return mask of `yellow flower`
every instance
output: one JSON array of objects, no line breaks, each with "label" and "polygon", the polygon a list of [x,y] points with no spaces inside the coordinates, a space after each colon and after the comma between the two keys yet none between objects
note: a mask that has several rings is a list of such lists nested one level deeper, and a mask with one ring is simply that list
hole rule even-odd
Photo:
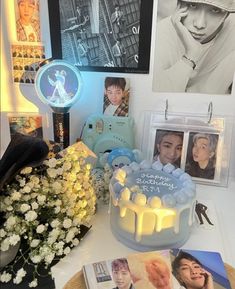
[{"label": "yellow flower", "polygon": [[24,167],[26,168],[22,169],[20,173],[23,174],[30,174],[32,171],[32,167]]},{"label": "yellow flower", "polygon": [[[77,181],[74,185],[74,189],[77,191],[80,191],[82,187],[80,183],[78,182]],[[80,193],[79,194],[80,196]]]},{"label": "yellow flower", "polygon": [[71,146],[67,148],[67,153],[69,154],[73,154],[75,152],[75,148],[72,146]]}]

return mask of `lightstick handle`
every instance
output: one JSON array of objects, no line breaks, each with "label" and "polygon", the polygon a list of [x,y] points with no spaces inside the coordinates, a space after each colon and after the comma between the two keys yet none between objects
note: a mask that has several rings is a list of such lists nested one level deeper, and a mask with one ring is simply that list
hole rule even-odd
[{"label": "lightstick handle", "polygon": [[69,129],[70,125],[70,118],[69,113],[58,113],[54,112],[52,113],[53,117],[53,123],[54,137],[54,141],[61,144],[63,147],[64,148],[68,147],[69,146],[70,138],[70,133]]}]

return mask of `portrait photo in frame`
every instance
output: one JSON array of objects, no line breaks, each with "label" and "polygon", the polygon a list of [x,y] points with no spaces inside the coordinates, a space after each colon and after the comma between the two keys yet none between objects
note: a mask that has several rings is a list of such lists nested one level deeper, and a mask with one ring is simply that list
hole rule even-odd
[{"label": "portrait photo in frame", "polygon": [[181,157],[183,145],[184,137],[184,133],[185,132],[181,131],[162,129],[156,129],[156,134],[154,147],[153,160],[155,161],[159,160],[162,164],[165,164],[170,163],[177,167],[181,167]]},{"label": "portrait photo in frame", "polygon": [[[153,0],[143,1],[145,0],[85,0],[48,0],[52,54],[53,59],[63,59],[78,67],[80,70],[91,71],[134,73],[148,73],[149,69],[150,55]],[[55,23],[54,19],[58,19]]]},{"label": "portrait photo in frame", "polygon": [[233,123],[232,118],[228,117],[215,116],[208,120],[207,116],[194,114],[180,113],[173,113],[169,116],[161,112],[146,111],[145,114],[143,138],[141,149],[146,159],[150,161],[159,161],[164,165],[170,163],[188,173],[196,183],[219,186],[227,186],[228,182],[230,159],[231,139]]},{"label": "portrait photo in frame", "polygon": [[206,179],[210,180],[214,180],[216,177],[216,173],[218,173],[217,162],[217,156],[218,148],[217,150],[219,139],[219,134],[210,133],[206,132],[189,132],[186,161],[185,170],[187,173],[193,177]]}]

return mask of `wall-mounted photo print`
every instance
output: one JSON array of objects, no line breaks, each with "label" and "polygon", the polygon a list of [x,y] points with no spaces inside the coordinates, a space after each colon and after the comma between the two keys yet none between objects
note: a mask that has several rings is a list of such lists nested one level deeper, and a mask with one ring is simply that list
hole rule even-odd
[{"label": "wall-mounted photo print", "polygon": [[36,73],[39,67],[39,63],[45,60],[45,50],[43,45],[37,44],[30,44],[26,43],[28,44],[12,44],[11,47],[12,57],[13,79],[15,83],[34,84]]},{"label": "wall-mounted photo print", "polygon": [[154,161],[159,161],[164,165],[168,163],[170,163],[176,166],[176,167],[180,167],[181,163],[181,159],[182,151],[183,146],[184,132],[180,131],[167,130],[163,129],[158,129],[157,128],[156,133],[153,158]]},{"label": "wall-mounted photo print", "polygon": [[203,132],[189,132],[189,139],[187,153],[185,171],[193,177],[201,178],[211,180],[215,178],[216,165],[217,147],[219,136],[218,134],[207,133]]},{"label": "wall-mounted photo print", "polygon": [[16,24],[17,40],[19,41],[40,42],[41,38],[40,33],[40,16],[39,12],[40,12],[39,0],[15,0],[15,8]]},{"label": "wall-mounted photo print", "polygon": [[[152,18],[153,0],[86,0],[49,0],[48,3],[49,10],[51,42],[53,58],[63,59],[77,66],[80,70],[93,71],[122,72],[141,73],[148,73],[149,69],[150,55]],[[54,19],[57,19],[56,26]]]},{"label": "wall-mounted photo print", "polygon": [[10,129],[10,133],[11,139],[15,133],[21,133],[23,134],[41,138],[43,137],[43,122],[42,115],[31,113],[17,114],[9,113],[8,116],[8,120]]},{"label": "wall-mounted photo print", "polygon": [[128,116],[129,108],[129,100],[130,88],[129,79],[116,77],[106,77],[104,83],[104,97],[103,108],[103,112],[105,115],[122,116]]},{"label": "wall-mounted photo print", "polygon": [[195,93],[216,94],[230,94],[232,89],[233,77],[235,70],[235,59],[234,55],[235,45],[235,12],[235,6],[234,1],[225,1],[224,5],[221,5],[220,1],[216,1],[204,0],[206,1],[174,0],[170,1],[162,0],[158,0],[158,10],[156,36],[156,45],[153,82],[153,90],[156,92],[166,92],[170,93],[179,92]]}]

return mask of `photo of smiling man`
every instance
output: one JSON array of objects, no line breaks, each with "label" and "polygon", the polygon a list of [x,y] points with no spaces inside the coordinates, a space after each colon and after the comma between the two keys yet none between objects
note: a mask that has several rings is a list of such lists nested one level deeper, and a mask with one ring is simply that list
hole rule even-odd
[{"label": "photo of smiling man", "polygon": [[189,289],[229,289],[231,288],[230,284],[224,264],[220,253],[211,251],[187,250],[175,249],[171,249],[172,265],[172,272],[177,281],[178,282],[174,282],[174,288]]},{"label": "photo of smiling man", "polygon": [[179,131],[164,130],[158,129],[157,131],[156,129],[156,134],[154,150],[154,158],[153,156],[154,161],[159,161],[164,165],[168,163],[170,163],[176,166],[176,167],[180,167],[183,142],[184,133]]},{"label": "photo of smiling man", "polygon": [[116,259],[112,261],[111,265],[112,269],[112,276],[114,281],[116,285],[116,287],[112,289],[134,289],[131,277],[131,275],[127,260],[126,258],[119,258],[121,259]]},{"label": "photo of smiling man", "polygon": [[[157,92],[186,92],[197,93],[220,94],[231,94],[235,65],[235,0],[178,0],[175,8],[171,15],[164,18],[157,23],[156,45],[154,73],[153,82],[153,90]],[[159,0],[158,5],[159,10],[162,14],[161,3],[166,0]]]},{"label": "photo of smiling man", "polygon": [[16,22],[17,40],[19,41],[40,42],[40,29],[39,8],[39,4],[38,0],[16,0],[15,10],[16,16]]},{"label": "photo of smiling man", "polygon": [[190,132],[189,137],[189,144],[187,154],[185,171],[193,177],[208,179],[214,179],[216,166],[216,158],[218,139],[218,135],[214,134],[202,133],[198,133]]},{"label": "photo of smiling man", "polygon": [[104,83],[105,89],[104,93],[103,112],[105,115],[122,116],[128,116],[129,108],[129,79],[116,77],[106,77]]}]

